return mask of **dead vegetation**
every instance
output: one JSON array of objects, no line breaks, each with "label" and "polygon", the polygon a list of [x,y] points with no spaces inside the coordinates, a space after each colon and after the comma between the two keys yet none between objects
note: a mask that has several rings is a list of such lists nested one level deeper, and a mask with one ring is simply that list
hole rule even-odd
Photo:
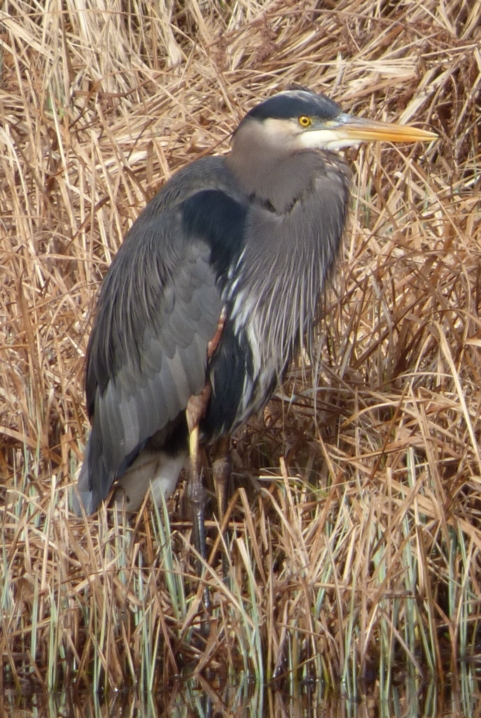
[{"label": "dead vegetation", "polygon": [[[0,454],[1,494],[0,645],[4,682],[17,686],[118,686],[134,682],[151,689],[189,665],[198,672],[209,666],[222,677],[248,673],[263,679],[316,678],[355,693],[358,679],[377,677],[386,688],[395,675],[454,677],[462,659],[475,659],[479,648],[480,554],[480,276],[480,6],[467,0],[384,2],[365,0],[214,3],[210,0],[164,3],[83,3],[53,0],[45,10],[31,2],[6,0],[1,11],[0,144]],[[366,147],[348,157],[355,170],[351,219],[337,276],[326,300],[310,374],[293,374],[269,407],[240,434],[234,448],[238,486],[229,505],[228,585],[222,580],[220,540],[215,522],[211,526],[212,563],[205,573],[215,602],[208,646],[197,643],[200,592],[195,579],[189,526],[178,509],[180,491],[163,518],[150,509],[129,524],[104,510],[86,523],[68,514],[68,500],[88,428],[83,393],[84,354],[99,283],[130,224],[148,200],[177,168],[207,152],[227,152],[229,133],[254,102],[296,82],[327,93],[349,111],[371,117],[418,124],[439,132],[439,140],[428,147]]]}]

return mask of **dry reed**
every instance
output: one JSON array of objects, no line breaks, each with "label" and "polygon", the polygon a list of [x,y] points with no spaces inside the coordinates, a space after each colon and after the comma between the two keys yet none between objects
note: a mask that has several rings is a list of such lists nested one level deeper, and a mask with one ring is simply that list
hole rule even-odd
[{"label": "dry reed", "polygon": [[[187,666],[199,672],[208,666],[219,675],[255,674],[259,679],[314,678],[355,693],[359,679],[378,678],[385,692],[398,676],[454,675],[461,659],[474,659],[479,642],[480,510],[479,388],[481,384],[479,300],[480,192],[480,5],[466,0],[385,2],[371,0],[238,2],[230,5],[198,0],[182,3],[53,1],[46,5],[6,0],[0,13],[2,58],[0,96],[0,250],[3,281],[0,286],[0,453],[1,493],[0,646],[4,681],[17,687],[118,686],[133,682],[152,690]],[[366,147],[348,157],[355,170],[351,218],[339,270],[325,301],[325,311],[307,373],[294,371],[261,417],[255,417],[236,439],[234,455],[238,484],[230,502],[227,556],[230,584],[221,579],[219,528],[212,521],[210,533],[214,556],[205,574],[215,603],[208,645],[198,645],[200,589],[196,581],[189,525],[179,517],[180,490],[164,513],[146,509],[131,523],[104,510],[86,522],[68,514],[68,500],[88,430],[82,383],[85,348],[99,284],[128,227],[151,196],[177,168],[209,151],[227,152],[229,135],[244,112],[260,99],[295,82],[329,94],[348,111],[375,118],[418,123],[439,132],[439,140],[428,147]]]}]

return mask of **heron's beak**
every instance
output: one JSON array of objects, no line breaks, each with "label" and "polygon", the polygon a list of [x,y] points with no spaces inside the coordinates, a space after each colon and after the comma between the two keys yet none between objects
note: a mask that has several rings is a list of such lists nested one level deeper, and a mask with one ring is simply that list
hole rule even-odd
[{"label": "heron's beak", "polygon": [[365,141],[413,142],[420,141],[432,141],[438,137],[435,133],[407,125],[402,125],[359,118],[341,112],[335,119],[313,125],[300,136],[300,144],[306,147],[324,148],[330,150],[337,150],[350,146],[356,146]]},{"label": "heron's beak", "polygon": [[333,131],[339,136],[339,139],[344,139],[351,143],[366,141],[414,142],[419,141],[429,141],[438,138],[435,133],[407,125],[402,125],[358,118],[346,114],[342,114],[337,128]]}]

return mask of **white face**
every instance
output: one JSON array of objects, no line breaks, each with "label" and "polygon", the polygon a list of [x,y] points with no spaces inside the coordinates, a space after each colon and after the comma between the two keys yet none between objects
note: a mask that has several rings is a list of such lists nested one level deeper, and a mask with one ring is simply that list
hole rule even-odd
[{"label": "white face", "polygon": [[346,147],[357,147],[364,141],[360,139],[354,139],[345,132],[341,126],[330,128],[326,126],[320,129],[308,130],[299,136],[299,145],[305,148],[319,148],[336,151]]}]

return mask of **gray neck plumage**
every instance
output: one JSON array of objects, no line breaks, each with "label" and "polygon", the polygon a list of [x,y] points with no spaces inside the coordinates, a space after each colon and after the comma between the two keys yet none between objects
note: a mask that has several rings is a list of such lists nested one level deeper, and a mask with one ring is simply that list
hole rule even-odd
[{"label": "gray neck plumage", "polygon": [[272,160],[272,152],[263,154],[262,147],[258,147],[255,162],[240,148],[236,148],[226,162],[249,197],[254,200],[248,215],[247,236],[248,240],[239,261],[240,277],[232,294],[233,308],[231,316],[239,329],[245,325],[256,350],[253,363],[260,368],[267,362],[271,366],[274,359],[277,373],[281,377],[294,351],[301,345],[306,329],[317,315],[320,295],[337,257],[344,227],[349,196],[350,171],[337,154],[315,150],[303,150]]}]

